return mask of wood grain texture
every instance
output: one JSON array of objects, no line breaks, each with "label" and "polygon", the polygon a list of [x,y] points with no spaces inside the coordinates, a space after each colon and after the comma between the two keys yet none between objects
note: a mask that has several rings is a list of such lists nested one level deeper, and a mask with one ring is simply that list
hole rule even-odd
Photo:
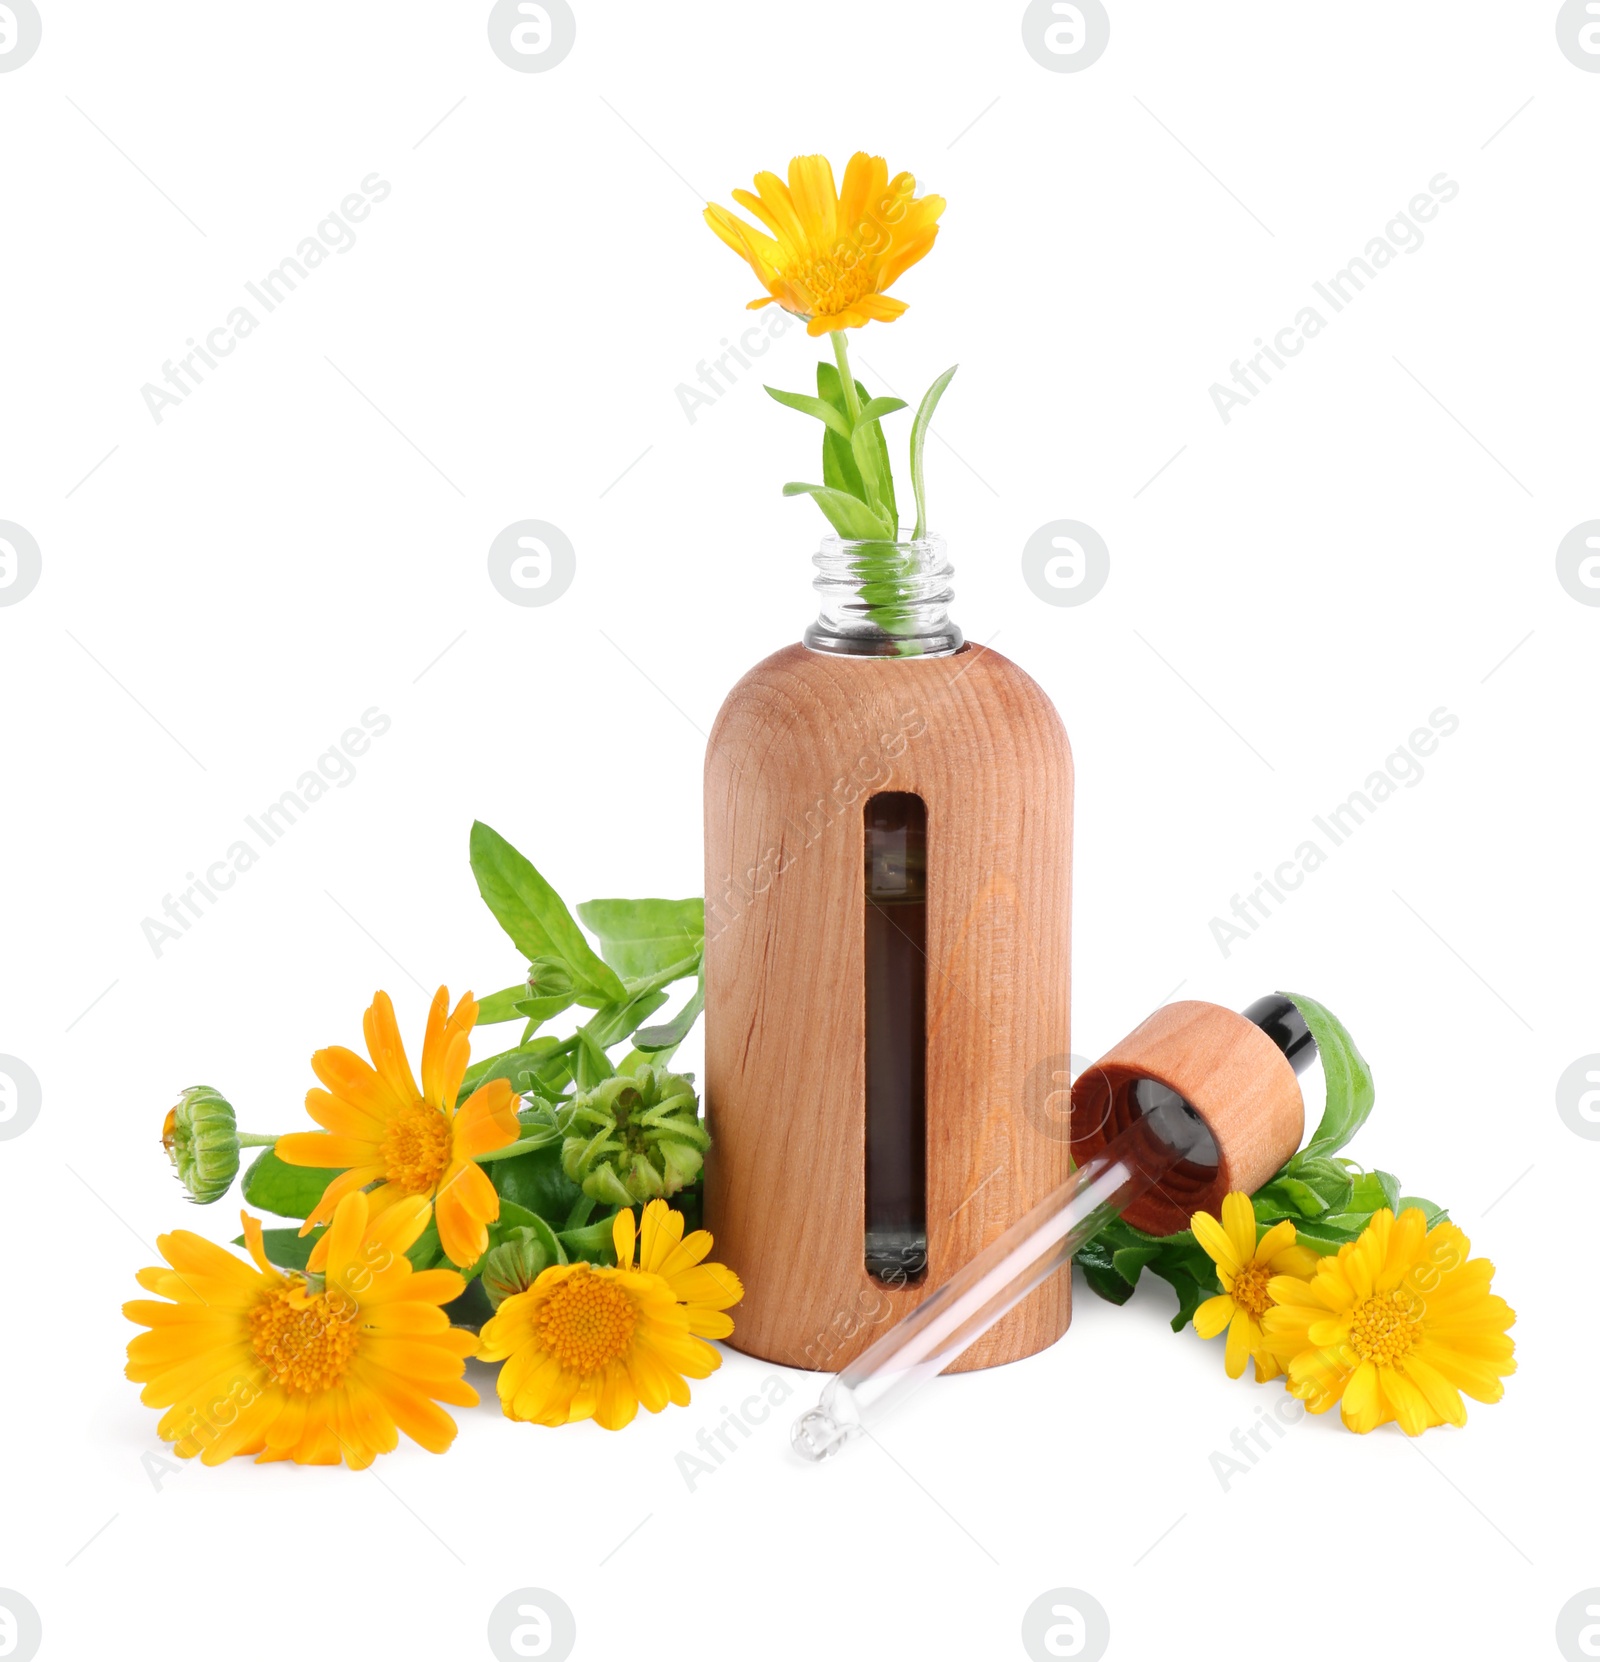
[{"label": "wood grain texture", "polygon": [[1220,1161],[1213,1171],[1185,1163],[1123,1213],[1128,1222],[1154,1234],[1185,1230],[1195,1209],[1219,1215],[1223,1197],[1233,1189],[1249,1194],[1270,1180],[1299,1147],[1304,1129],[1304,1102],[1294,1070],[1273,1041],[1245,1015],[1202,1001],[1179,1001],[1156,1011],[1082,1074],[1073,1086],[1073,1157],[1082,1164],[1138,1116],[1128,1101],[1128,1088],[1137,1078],[1148,1077],[1177,1092],[1202,1116],[1217,1145]]},{"label": "wood grain texture", "polygon": [[[709,740],[705,772],[707,936],[706,1113],[713,1144],[707,1163],[706,1218],[718,1253],[745,1281],[732,1345],[754,1355],[799,1367],[838,1370],[1070,1174],[1065,1116],[1048,1108],[1070,1053],[1070,888],[1072,761],[1062,722],[1037,684],[1000,654],[971,646],[947,658],[865,659],[825,655],[796,644],[757,665],[728,695]],[[927,1203],[930,1263],[919,1284],[891,1289],[864,1269],[865,1141],[863,806],[873,793],[914,791],[927,808]],[[975,1369],[1030,1354],[1056,1341],[1070,1321],[1070,1276],[1056,1276],[1015,1309],[956,1365]]]}]

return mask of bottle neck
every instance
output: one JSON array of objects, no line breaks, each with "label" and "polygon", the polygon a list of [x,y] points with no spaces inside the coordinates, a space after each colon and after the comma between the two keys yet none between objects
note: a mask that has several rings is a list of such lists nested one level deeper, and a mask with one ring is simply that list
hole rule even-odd
[{"label": "bottle neck", "polygon": [[803,641],[811,649],[836,655],[889,657],[949,655],[960,649],[965,638],[947,614],[954,594],[949,581],[953,571],[942,538],[934,536],[912,541],[856,541],[827,536],[812,559],[819,572],[812,584],[822,598],[818,618],[806,630]]}]

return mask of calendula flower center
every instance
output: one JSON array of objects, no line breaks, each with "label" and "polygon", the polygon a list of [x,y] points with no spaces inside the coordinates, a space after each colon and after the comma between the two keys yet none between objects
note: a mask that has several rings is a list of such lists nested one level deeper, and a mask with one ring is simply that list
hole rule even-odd
[{"label": "calendula flower center", "polygon": [[326,1293],[310,1295],[295,1287],[279,1288],[265,1294],[248,1314],[247,1323],[254,1351],[276,1383],[290,1393],[313,1395],[340,1383],[357,1348],[358,1339],[348,1299],[337,1306]]},{"label": "calendula flower center", "polygon": [[779,273],[807,298],[812,315],[831,316],[844,311],[872,286],[863,260],[858,257],[843,259],[836,255],[823,255],[794,270]]},{"label": "calendula flower center", "polygon": [[1400,1295],[1398,1291],[1367,1298],[1355,1307],[1348,1341],[1360,1360],[1398,1367],[1416,1342],[1417,1326],[1408,1313]]},{"label": "calendula flower center", "polygon": [[543,1346],[569,1374],[590,1375],[627,1353],[637,1320],[637,1307],[628,1292],[611,1280],[597,1275],[582,1265],[546,1301],[536,1321]]},{"label": "calendula flower center", "polygon": [[408,1195],[433,1193],[450,1161],[452,1147],[451,1124],[441,1111],[423,1102],[417,1102],[410,1109],[392,1117],[385,1128],[382,1147],[387,1179]]},{"label": "calendula flower center", "polygon": [[1268,1291],[1272,1271],[1269,1265],[1254,1262],[1245,1266],[1235,1279],[1230,1293],[1235,1303],[1257,1321],[1275,1304]]}]

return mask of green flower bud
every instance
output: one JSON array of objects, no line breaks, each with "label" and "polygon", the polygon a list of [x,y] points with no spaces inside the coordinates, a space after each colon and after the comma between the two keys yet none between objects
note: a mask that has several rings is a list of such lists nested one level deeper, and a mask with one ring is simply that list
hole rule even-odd
[{"label": "green flower bud", "polygon": [[492,1307],[497,1310],[506,1299],[524,1291],[535,1282],[540,1273],[554,1261],[534,1230],[523,1226],[508,1231],[503,1241],[487,1253],[482,1272],[482,1283]]},{"label": "green flower bud", "polygon": [[616,1075],[576,1097],[557,1114],[563,1137],[561,1160],[564,1173],[598,1203],[620,1207],[642,1205],[653,1199],[671,1197],[698,1177],[710,1140],[698,1118],[698,1102],[691,1079],[651,1065],[641,1065],[635,1074]]},{"label": "green flower bud", "polygon": [[570,969],[563,959],[552,956],[535,957],[530,963],[527,978],[528,996],[535,998],[564,995],[574,991]]},{"label": "green flower bud", "polygon": [[240,1144],[233,1107],[212,1087],[190,1087],[183,1092],[177,1105],[166,1114],[161,1141],[182,1183],[196,1203],[209,1204],[221,1198],[231,1186],[240,1164]]}]

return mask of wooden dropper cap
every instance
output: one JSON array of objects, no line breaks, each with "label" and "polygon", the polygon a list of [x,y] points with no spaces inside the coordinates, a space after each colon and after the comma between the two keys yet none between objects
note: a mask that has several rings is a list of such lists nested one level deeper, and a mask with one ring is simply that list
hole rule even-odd
[{"label": "wooden dropper cap", "polygon": [[1302,1016],[1290,1000],[1277,994],[1257,1001],[1242,1014],[1201,1001],[1183,1001],[1161,1007],[1079,1076],[1072,1086],[1072,1158],[1079,1167],[1149,1109],[1150,1081],[1177,1094],[1204,1124],[1216,1147],[1214,1165],[1187,1158],[1125,1211],[1127,1222],[1158,1236],[1185,1230],[1196,1209],[1218,1215],[1224,1195],[1234,1190],[1250,1194],[1270,1180],[1300,1147],[1306,1114],[1296,1075],[1314,1059],[1317,1050]]}]

